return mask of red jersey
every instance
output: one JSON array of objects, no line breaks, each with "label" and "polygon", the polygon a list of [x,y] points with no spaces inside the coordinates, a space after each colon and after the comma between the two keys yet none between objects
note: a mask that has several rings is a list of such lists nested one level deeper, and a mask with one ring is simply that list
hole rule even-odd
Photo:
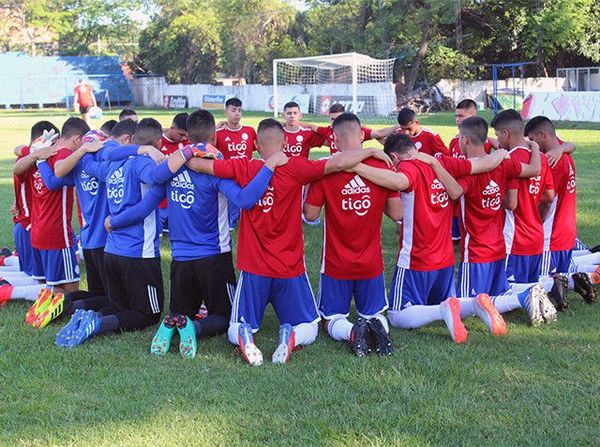
[{"label": "red jersey", "polygon": [[256,133],[254,129],[250,126],[242,126],[240,129],[234,130],[226,126],[216,130],[216,148],[222,153],[225,160],[239,158],[252,158],[252,153],[255,149]]},{"label": "red jersey", "polygon": [[283,151],[288,157],[296,157],[300,156],[306,158],[310,157],[309,156],[310,149],[314,147],[319,147],[324,144],[326,137],[311,130],[311,129],[300,127],[295,131],[287,130],[284,126],[284,132],[286,143],[286,145]]},{"label": "red jersey", "polygon": [[[423,128],[415,135],[409,135],[415,146],[418,151],[426,153],[432,156],[435,156],[439,153],[445,156],[451,156],[450,152],[443,142],[439,134],[427,128]],[[400,127],[395,131],[398,133],[404,133]]]},{"label": "red jersey", "polygon": [[[381,243],[381,226],[384,211],[388,198],[399,197],[399,193],[381,187],[353,173],[339,172],[325,177],[311,184],[306,202],[317,207],[325,206],[325,217],[321,272],[336,279],[365,279],[374,278],[381,274],[384,270]],[[388,168],[384,162],[371,158],[362,162],[378,168]]]},{"label": "red jersey", "polygon": [[[460,149],[459,144],[459,136],[455,136],[449,143],[449,150],[452,156],[456,158],[467,159]],[[492,141],[488,138],[484,145],[484,149],[487,154],[490,154],[493,148]]]},{"label": "red jersey", "polygon": [[[339,151],[338,150],[333,135],[332,126],[328,126],[326,127],[318,127],[316,131],[318,134],[324,136],[326,140],[327,145],[329,146],[331,155]],[[361,127],[364,136],[362,141],[372,140],[371,132],[373,130],[365,127]]]},{"label": "red jersey", "polygon": [[576,234],[576,171],[574,162],[569,154],[564,154],[555,167],[551,169],[555,193],[555,198],[551,206],[550,211],[544,223],[544,251],[561,251],[572,250],[575,244]]},{"label": "red jersey", "polygon": [[[238,237],[237,266],[239,270],[259,275],[275,278],[293,278],[305,272],[301,212],[301,198],[303,186],[324,176],[325,160],[312,161],[299,157],[293,157],[287,164],[276,169],[264,195],[251,210],[242,210]],[[265,164],[262,160],[243,158],[227,160],[215,160],[213,165],[214,175],[223,178],[232,178],[242,186],[246,186]]]},{"label": "red jersey", "polygon": [[[546,157],[541,155],[541,175],[528,179],[515,179],[509,182],[509,189],[518,189],[518,204],[514,211],[507,210],[504,232],[507,254],[530,256],[542,254],[543,250],[544,233],[540,215],[537,207],[543,191],[553,189],[552,175]],[[528,147],[515,147],[509,152],[512,160],[526,164],[530,163],[531,152]]]},{"label": "red jersey", "polygon": [[521,174],[522,168],[520,163],[511,159],[503,161],[500,165],[490,172],[462,177],[457,181],[463,189],[464,193],[460,199],[461,247],[461,262],[488,263],[504,259],[506,255],[503,231],[504,227],[505,215],[503,204],[505,194],[510,179],[517,178]]},{"label": "red jersey", "polygon": [[[161,143],[160,150],[164,155],[169,156],[178,150],[181,149],[187,145],[191,144],[189,140],[186,139],[179,142],[176,142],[170,139],[165,135],[163,134],[161,138]],[[162,209],[167,208],[167,199],[163,199],[160,203],[158,207]]]},{"label": "red jersey", "polygon": [[[409,182],[409,188],[401,193],[404,214],[402,225],[400,245],[400,250],[397,263],[398,267],[419,271],[431,271],[446,268],[454,264],[454,252],[451,238],[452,210],[451,202],[444,186],[440,181],[432,168],[419,160],[408,160],[401,162],[398,166],[398,171],[406,176]],[[457,178],[470,174],[471,168],[471,162],[467,160],[461,160],[450,157],[442,157],[441,163],[451,175]]]},{"label": "red jersey", "polygon": [[[71,223],[73,211],[73,186],[64,186],[54,191],[50,191],[44,183],[37,167],[30,168],[32,179],[32,210],[31,244],[34,248],[46,250],[57,250],[73,246],[73,233]],[[64,159],[72,154],[71,150],[62,148],[53,156],[46,160],[52,169],[57,161]]]},{"label": "red jersey", "polygon": [[89,107],[93,106],[93,89],[90,85],[86,84],[81,84],[74,87],[74,92],[77,96],[77,103],[82,107]]},{"label": "red jersey", "polygon": [[[17,213],[13,218],[13,223],[18,223],[28,230],[30,229],[31,225],[30,206],[31,208],[32,199],[31,195],[32,193],[28,183],[29,176],[25,173],[19,176],[13,175],[13,184],[15,196],[15,202]],[[29,146],[22,147],[21,155],[17,159],[17,161],[29,154]]]}]

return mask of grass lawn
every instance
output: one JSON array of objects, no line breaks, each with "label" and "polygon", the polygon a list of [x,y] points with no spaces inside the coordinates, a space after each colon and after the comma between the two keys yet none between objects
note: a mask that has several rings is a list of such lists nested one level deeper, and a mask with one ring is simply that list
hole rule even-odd
[{"label": "grass lawn", "polygon": [[[552,325],[532,329],[524,312],[517,311],[507,315],[508,336],[494,340],[475,317],[466,321],[471,336],[467,345],[455,346],[442,323],[413,331],[392,330],[396,354],[390,358],[357,358],[349,353],[348,345],[332,341],[322,332],[315,344],[295,353],[287,366],[248,367],[223,336],[199,341],[199,355],[192,361],[182,359],[175,348],[164,358],[153,358],[148,351],[154,329],[115,336],[100,337],[74,350],[59,349],[52,343],[63,321],[38,331],[22,324],[28,303],[13,302],[0,309],[0,446],[70,445],[75,446],[268,445],[521,445],[547,445],[600,444],[600,307],[584,305],[581,299],[571,294],[571,308]],[[577,144],[579,236],[587,243],[594,244],[600,241],[600,188],[598,184],[600,137],[600,125],[562,123],[559,130],[560,136]],[[62,111],[0,112],[0,245],[13,246],[11,218],[13,146],[28,141],[29,129],[36,120],[49,118],[60,127],[66,116]],[[322,227],[304,227],[306,263],[315,292],[317,286]],[[255,340],[268,361],[276,344],[278,324],[271,310]],[[387,219],[382,234],[388,286],[393,270],[398,243],[394,225]],[[446,113],[423,117],[422,123],[438,131],[446,142],[456,133],[452,114]],[[168,293],[169,242],[163,241],[161,249],[166,289]],[[167,127],[173,112],[141,111],[140,116],[155,116]],[[265,114],[247,114],[244,121],[255,126]],[[326,150],[313,152],[317,157]]]}]

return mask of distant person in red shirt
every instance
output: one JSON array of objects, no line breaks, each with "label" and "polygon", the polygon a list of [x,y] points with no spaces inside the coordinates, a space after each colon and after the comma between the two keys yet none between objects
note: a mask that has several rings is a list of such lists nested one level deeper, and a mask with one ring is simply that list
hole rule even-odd
[{"label": "distant person in red shirt", "polygon": [[409,136],[418,151],[434,156],[440,156],[436,154],[447,156],[451,156],[450,152],[443,142],[439,134],[427,128],[422,127],[416,115],[416,112],[409,108],[404,108],[399,111],[397,119],[399,124],[398,133],[403,133]]},{"label": "distant person in red shirt", "polygon": [[89,111],[92,107],[96,107],[97,104],[93,88],[90,84],[85,83],[82,79],[79,79],[77,86],[74,89],[74,110],[80,109],[79,110],[82,119],[89,125]]},{"label": "distant person in red shirt", "polygon": [[223,155],[225,160],[239,158],[252,158],[252,154],[255,150],[256,132],[251,126],[241,124],[242,112],[242,101],[237,98],[229,98],[225,104],[225,112],[226,120],[216,131],[216,138],[215,145]]},{"label": "distant person in red shirt", "polygon": [[303,115],[298,104],[292,101],[285,104],[283,110],[283,115],[285,120],[284,133],[286,145],[283,151],[289,157],[296,157],[300,156],[308,159],[310,150],[315,147],[319,147],[323,145],[326,139],[325,135],[321,135],[309,128],[303,127],[300,123]]}]

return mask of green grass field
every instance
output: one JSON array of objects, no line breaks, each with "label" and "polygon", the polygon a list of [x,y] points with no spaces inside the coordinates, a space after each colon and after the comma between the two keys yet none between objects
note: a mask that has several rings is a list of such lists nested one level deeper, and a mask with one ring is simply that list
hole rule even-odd
[{"label": "green grass field", "polygon": [[[13,302],[0,309],[0,446],[70,445],[75,446],[300,445],[600,445],[600,307],[584,305],[581,299],[571,294],[571,308],[552,325],[532,329],[523,311],[507,314],[508,336],[497,340],[491,337],[477,318],[465,320],[471,336],[467,345],[455,346],[442,323],[413,331],[392,330],[396,353],[390,358],[355,358],[346,345],[331,340],[322,332],[315,344],[295,353],[287,366],[248,367],[223,336],[199,341],[199,355],[193,360],[182,360],[175,347],[166,358],[153,358],[148,351],[154,329],[115,336],[100,337],[74,350],[55,348],[53,339],[64,321],[38,331],[22,324],[28,303]],[[600,240],[600,188],[598,184],[600,137],[600,125],[566,123],[559,126],[560,137],[577,143],[579,237],[591,244]],[[29,111],[24,113],[1,111],[0,116],[0,245],[13,245],[11,219],[13,146],[27,142],[30,127],[36,120],[48,117],[60,127],[67,115],[59,111]],[[322,227],[304,227],[306,261],[313,288],[317,287]],[[277,321],[270,310],[256,340],[268,360],[277,342]],[[388,286],[394,265],[398,242],[394,226],[387,220],[382,234]],[[423,117],[422,123],[438,131],[446,142],[456,133],[451,113]],[[163,241],[161,251],[167,292],[170,255],[167,242]],[[168,126],[171,112],[143,111],[140,116],[155,116]],[[244,121],[255,126],[264,114],[248,114]]]}]

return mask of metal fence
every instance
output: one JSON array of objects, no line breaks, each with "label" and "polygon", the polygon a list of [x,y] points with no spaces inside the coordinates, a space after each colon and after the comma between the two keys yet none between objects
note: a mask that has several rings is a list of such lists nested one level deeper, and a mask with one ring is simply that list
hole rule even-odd
[{"label": "metal fence", "polygon": [[564,86],[564,90],[569,91],[600,91],[600,66],[598,67],[584,67],[562,68],[556,70],[557,77],[567,78]]}]

